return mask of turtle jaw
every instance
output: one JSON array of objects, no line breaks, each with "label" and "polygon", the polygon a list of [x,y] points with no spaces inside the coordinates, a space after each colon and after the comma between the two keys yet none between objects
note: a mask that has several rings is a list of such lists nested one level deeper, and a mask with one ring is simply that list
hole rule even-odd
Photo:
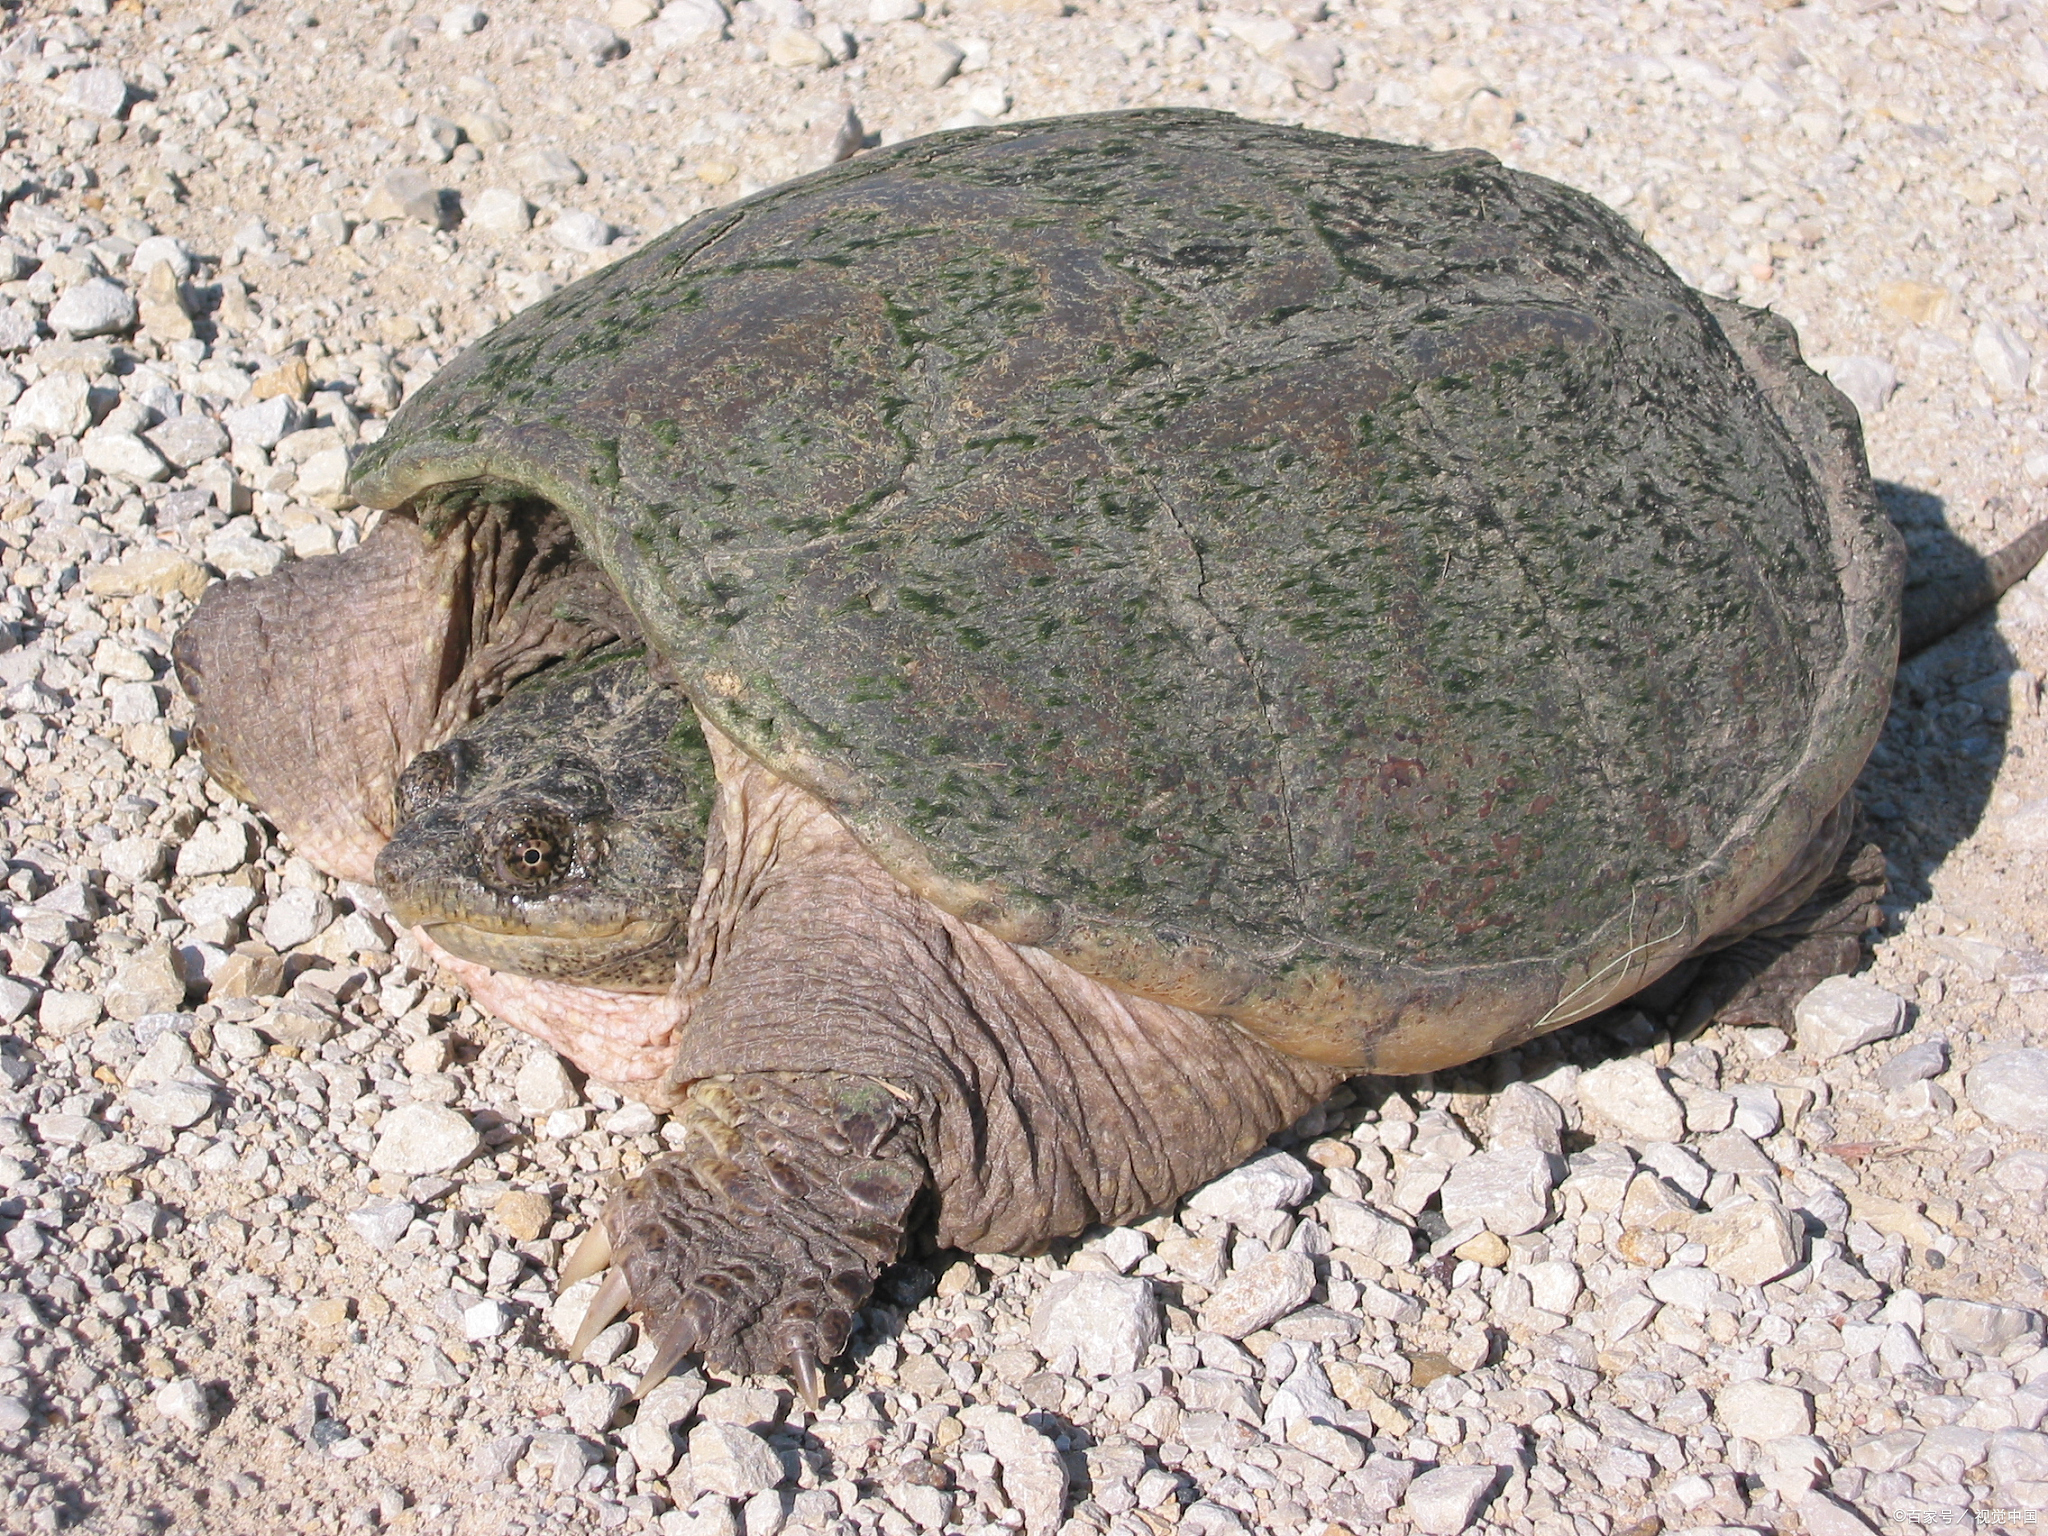
[{"label": "turtle jaw", "polygon": [[423,931],[448,953],[499,971],[624,993],[665,994],[674,982],[684,943],[680,920],[673,917],[632,921],[611,932],[551,932],[431,916],[393,907],[400,920]]}]

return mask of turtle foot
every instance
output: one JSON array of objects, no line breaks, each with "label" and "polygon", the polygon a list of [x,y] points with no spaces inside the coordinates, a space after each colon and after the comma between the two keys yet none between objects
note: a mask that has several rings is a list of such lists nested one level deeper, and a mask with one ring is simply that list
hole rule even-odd
[{"label": "turtle foot", "polygon": [[565,1285],[609,1267],[570,1353],[576,1355],[623,1310],[637,1311],[656,1349],[639,1388],[644,1393],[691,1353],[720,1368],[751,1374],[783,1374],[813,1404],[822,1396],[821,1366],[841,1352],[879,1271],[898,1256],[912,1203],[928,1179],[909,1099],[878,1079],[845,1074],[774,1073],[704,1079],[690,1086],[676,1116],[689,1135],[679,1150],[652,1163],[616,1195],[562,1274]]},{"label": "turtle foot", "polygon": [[1795,1005],[1823,979],[1856,971],[1864,961],[1863,934],[1882,918],[1876,904],[1887,891],[1883,850],[1859,837],[1851,837],[1831,872],[1794,912],[1704,957],[1669,1012],[1675,1033],[1686,1038],[1714,1021],[1741,1026],[1769,1025],[1792,1031]]}]

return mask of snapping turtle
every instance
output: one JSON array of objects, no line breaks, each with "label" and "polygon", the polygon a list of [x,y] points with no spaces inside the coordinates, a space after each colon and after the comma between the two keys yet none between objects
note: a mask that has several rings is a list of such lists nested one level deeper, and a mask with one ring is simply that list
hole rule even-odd
[{"label": "snapping turtle", "polygon": [[[1231,1165],[1353,1073],[1424,1071],[1511,1046],[1657,984],[1720,1005],[1767,961],[1779,989],[1853,961],[1882,864],[1852,836],[1852,785],[1883,719],[1899,644],[1901,548],[1871,494],[1853,409],[1803,363],[1782,321],[1690,291],[1617,217],[1585,196],[1470,152],[1434,153],[1185,111],[1142,111],[934,134],[712,211],[518,316],[445,368],[355,467],[356,494],[389,513],[358,550],[210,592],[176,648],[208,767],[333,872],[361,879],[404,816],[380,870],[402,914],[444,924],[419,852],[481,823],[496,714],[459,733],[522,676],[621,639],[648,647],[635,681],[695,711],[714,777],[687,934],[664,992],[624,991],[552,945],[523,978],[512,913],[577,881],[573,814],[505,868],[497,939],[449,938],[485,1002],[683,1121],[689,1137],[617,1194],[570,1275],[611,1264],[585,1336],[631,1304],[656,1337],[655,1376],[693,1349],[728,1367],[788,1371],[809,1394],[924,1196],[941,1243],[1026,1252],[1093,1222],[1131,1220]],[[562,738],[603,735],[608,712],[590,691],[555,714]],[[546,719],[547,678],[500,708]]]}]

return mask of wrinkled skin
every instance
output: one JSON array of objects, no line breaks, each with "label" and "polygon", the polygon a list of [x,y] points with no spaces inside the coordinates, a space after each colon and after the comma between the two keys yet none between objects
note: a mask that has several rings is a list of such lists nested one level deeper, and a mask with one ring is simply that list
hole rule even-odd
[{"label": "wrinkled skin", "polygon": [[[1445,1067],[1572,1021],[1664,978],[1658,1006],[1775,1009],[1810,977],[1853,961],[1879,877],[1844,798],[1881,719],[1899,629],[1899,547],[1872,499],[1853,417],[1770,318],[1700,300],[1587,200],[1468,155],[1436,156],[1170,112],[936,137],[712,214],[513,321],[409,405],[365,463],[364,494],[392,510],[360,550],[210,593],[177,645],[209,768],[326,867],[359,879],[393,828],[401,772],[532,673],[636,633],[698,712],[715,779],[697,888],[667,994],[579,986],[556,971],[524,978],[455,959],[482,1001],[679,1119],[685,1144],[619,1192],[568,1277],[609,1269],[584,1331],[633,1306],[656,1339],[655,1375],[692,1350],[727,1368],[787,1371],[808,1394],[913,1222],[966,1249],[1027,1252],[1094,1222],[1137,1218],[1234,1163],[1355,1071]],[[435,857],[482,846],[454,820],[420,825]],[[580,808],[555,791],[550,849],[575,845]],[[476,852],[464,901],[502,913]],[[961,257],[942,220],[1007,253]],[[412,787],[456,777],[445,754]]]},{"label": "wrinkled skin", "polygon": [[703,834],[715,781],[696,715],[683,695],[655,680],[637,647],[559,666],[515,690],[502,705],[449,741],[414,757],[398,780],[396,833],[376,859],[376,878],[395,915],[455,956],[489,968],[614,993],[668,993],[674,981],[689,911],[700,882]]}]

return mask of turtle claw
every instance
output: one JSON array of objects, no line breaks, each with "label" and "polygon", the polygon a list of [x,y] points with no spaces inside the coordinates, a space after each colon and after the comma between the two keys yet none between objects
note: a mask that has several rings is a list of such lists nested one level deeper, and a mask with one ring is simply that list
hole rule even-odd
[{"label": "turtle claw", "polygon": [[584,1236],[561,1271],[558,1294],[584,1279],[601,1271],[611,1262],[612,1243],[604,1222],[600,1219]]},{"label": "turtle claw", "polygon": [[815,1413],[821,1406],[824,1395],[824,1381],[816,1355],[809,1348],[801,1348],[794,1352],[788,1364],[787,1375],[809,1410]]},{"label": "turtle claw", "polygon": [[666,1379],[683,1358],[697,1348],[703,1331],[692,1315],[686,1315],[670,1321],[658,1336],[655,1349],[634,1393],[634,1400],[639,1401]]},{"label": "turtle claw", "polygon": [[580,1357],[589,1345],[628,1305],[631,1299],[629,1284],[623,1270],[615,1268],[610,1270],[592,1298],[570,1350],[571,1358]]}]

